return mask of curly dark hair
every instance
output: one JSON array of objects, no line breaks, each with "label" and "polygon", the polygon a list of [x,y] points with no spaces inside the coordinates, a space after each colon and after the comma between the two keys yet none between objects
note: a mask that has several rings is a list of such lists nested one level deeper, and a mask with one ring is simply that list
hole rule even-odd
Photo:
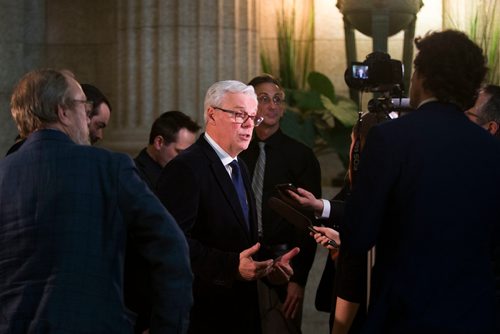
[{"label": "curly dark hair", "polygon": [[478,89],[483,81],[487,71],[486,61],[481,48],[472,41],[462,32],[454,30],[447,30],[440,32],[432,32],[427,34],[422,38],[419,37],[415,39],[416,48],[419,50],[414,61],[415,70],[423,77],[423,88],[433,93],[435,97],[444,102],[451,102],[457,104],[464,110],[470,108],[474,103]]}]

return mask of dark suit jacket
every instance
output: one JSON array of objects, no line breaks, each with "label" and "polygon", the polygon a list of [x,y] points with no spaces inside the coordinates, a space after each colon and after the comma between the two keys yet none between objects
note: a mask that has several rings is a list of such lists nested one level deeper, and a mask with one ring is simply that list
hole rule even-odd
[{"label": "dark suit jacket", "polygon": [[76,145],[64,133],[54,130],[40,130],[33,133],[18,151],[0,161],[0,333],[131,333],[135,317],[123,306],[123,262],[127,232],[132,235],[142,254],[149,261],[153,279],[151,283],[155,293],[152,322],[152,333],[181,333],[186,330],[192,298],[191,291],[191,277],[186,240],[171,216],[139,177],[131,159],[125,155],[87,146]]},{"label": "dark suit jacket", "polygon": [[214,150],[202,134],[197,142],[167,164],[163,171],[157,184],[157,194],[162,202],[172,214],[186,235],[189,243],[192,268],[195,276],[193,287],[194,303],[191,314],[190,333],[260,333],[260,324],[257,298],[256,281],[246,282],[238,280],[239,253],[256,243],[255,206],[247,171],[245,165],[240,161],[243,180],[246,188],[250,212],[250,232],[247,228],[234,186],[228,173]]},{"label": "dark suit jacket", "polygon": [[136,166],[142,179],[147,183],[150,189],[154,190],[158,179],[161,173],[162,166],[152,159],[147,152],[145,147],[134,160]]},{"label": "dark suit jacket", "polygon": [[[148,269],[149,264],[141,255],[137,247],[132,243],[127,244],[124,273],[124,297],[126,306],[137,315],[134,333],[141,334],[150,326],[151,311],[152,291],[149,283],[151,279]],[[134,160],[136,166],[140,176],[146,183],[153,192],[157,181],[161,173],[162,167],[149,156],[145,147]]]},{"label": "dark suit jacket", "polygon": [[494,280],[490,264],[492,247],[500,241],[498,214],[500,203],[500,144],[483,129],[474,124],[454,105],[434,102],[423,105],[416,111],[401,118],[372,128],[361,157],[358,179],[346,208],[347,229],[341,234],[342,246],[354,252],[365,252],[376,243],[376,257],[371,295],[371,301],[365,333],[493,333],[494,313]]}]

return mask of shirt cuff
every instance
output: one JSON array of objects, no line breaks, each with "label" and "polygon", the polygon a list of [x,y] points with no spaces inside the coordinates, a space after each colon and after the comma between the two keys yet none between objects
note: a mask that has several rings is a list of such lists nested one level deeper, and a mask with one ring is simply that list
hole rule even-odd
[{"label": "shirt cuff", "polygon": [[330,201],[323,199],[320,200],[323,202],[323,210],[320,217],[316,217],[319,219],[326,219],[330,217],[331,207]]}]

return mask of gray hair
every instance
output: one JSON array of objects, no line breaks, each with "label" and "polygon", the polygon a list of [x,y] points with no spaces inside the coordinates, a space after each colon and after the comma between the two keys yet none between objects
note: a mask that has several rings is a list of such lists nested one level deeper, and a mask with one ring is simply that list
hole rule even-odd
[{"label": "gray hair", "polygon": [[72,73],[66,70],[60,71],[49,69],[32,70],[24,75],[16,86],[11,98],[11,113],[17,125],[19,133],[22,138],[26,137],[34,131],[41,128],[45,124],[51,124],[58,121],[58,116],[57,111],[59,105],[68,105],[67,94],[69,86],[67,80],[67,76],[73,76]]},{"label": "gray hair", "polygon": [[207,118],[207,112],[208,108],[213,107],[220,107],[225,94],[230,93],[240,93],[251,96],[257,101],[257,97],[253,86],[247,85],[239,81],[233,80],[226,80],[217,82],[210,86],[205,96],[204,105],[204,118],[206,124]]},{"label": "gray hair", "polygon": [[500,86],[492,85],[488,85],[482,88],[483,93],[489,96],[487,101],[482,107],[480,111],[482,119],[488,122],[490,121],[494,121],[500,124]]}]

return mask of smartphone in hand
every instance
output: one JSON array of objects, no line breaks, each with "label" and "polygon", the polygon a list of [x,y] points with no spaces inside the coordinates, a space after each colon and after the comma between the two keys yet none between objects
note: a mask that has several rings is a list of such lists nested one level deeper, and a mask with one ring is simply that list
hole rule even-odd
[{"label": "smartphone in hand", "polygon": [[286,190],[289,190],[297,194],[299,194],[297,188],[291,183],[284,183],[282,184],[278,184],[275,186],[277,190],[281,192],[286,193],[285,189]]}]

